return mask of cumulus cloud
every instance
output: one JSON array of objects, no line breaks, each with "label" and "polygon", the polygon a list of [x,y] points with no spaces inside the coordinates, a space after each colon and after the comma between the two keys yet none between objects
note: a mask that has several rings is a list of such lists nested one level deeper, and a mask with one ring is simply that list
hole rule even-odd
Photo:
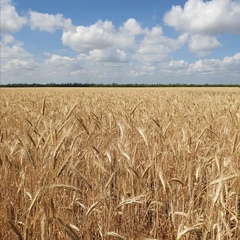
[{"label": "cumulus cloud", "polygon": [[164,35],[161,27],[157,26],[148,31],[144,37],[144,39],[140,42],[139,47],[133,57],[134,59],[139,61],[142,62],[159,62],[163,60],[168,58],[170,53],[173,52],[182,47],[187,40],[188,36],[187,34],[183,34],[181,35],[176,39],[169,38]]},{"label": "cumulus cloud", "polygon": [[216,48],[221,46],[221,45],[217,39],[216,37],[206,36],[198,35],[191,35],[188,42],[188,46],[190,51],[194,52],[200,57],[210,54],[212,50]]},{"label": "cumulus cloud", "polygon": [[129,72],[129,77],[133,78],[146,77],[152,77],[154,78],[158,76],[159,72],[159,66],[157,66],[157,64],[154,65],[150,63],[144,63],[140,65],[134,65],[132,69]]},{"label": "cumulus cloud", "polygon": [[[231,82],[239,82],[240,74],[240,53],[220,59],[200,59],[191,63],[184,60],[173,60],[171,54],[188,43],[188,49],[199,57],[209,54],[214,49],[222,46],[218,39],[219,35],[223,33],[240,33],[240,1],[214,0],[210,1],[196,0],[188,0],[183,8],[179,6],[175,6],[165,15],[164,20],[167,25],[175,28],[179,33],[178,37],[172,38],[165,35],[161,26],[155,26],[151,28],[143,28],[139,22],[133,18],[128,19],[119,27],[115,27],[113,22],[100,20],[90,26],[73,26],[71,19],[66,18],[61,14],[51,14],[35,12],[30,10],[26,16],[20,16],[10,0],[1,0],[1,71],[2,81],[25,82],[50,82],[72,82],[81,80],[83,82],[136,82],[160,82],[169,79],[181,82],[185,77],[194,81],[204,81],[206,75],[208,79],[215,78],[217,82],[225,81],[226,84],[231,77]],[[46,31],[52,33],[58,30],[62,31],[62,43],[75,51],[75,56],[71,53],[71,57],[67,56],[69,48],[56,50],[57,55],[50,52],[43,52],[41,57],[45,57],[45,61],[35,62],[33,55],[24,49],[24,44],[16,40],[12,34],[20,29],[27,23],[32,30]]]},{"label": "cumulus cloud", "polygon": [[19,31],[23,26],[23,25],[27,23],[27,18],[23,16],[19,16],[14,6],[10,0],[1,0],[0,11],[1,18],[0,25],[1,29],[1,33],[13,33]]},{"label": "cumulus cloud", "polygon": [[79,59],[85,61],[83,60],[102,62],[107,62],[116,63],[127,62],[129,59],[128,55],[124,50],[112,48],[108,48],[106,49],[96,49],[89,51],[89,54],[81,54],[79,55]]},{"label": "cumulus cloud", "polygon": [[177,30],[194,34],[211,35],[215,36],[224,33],[228,32],[233,33],[240,33],[240,1],[224,0],[214,0],[210,1],[196,0],[188,0],[185,4],[183,9],[181,6],[173,6],[171,10],[167,13],[164,18],[164,22],[168,25],[173,27]]},{"label": "cumulus cloud", "polygon": [[75,58],[71,58],[67,56],[62,56],[54,54],[53,53],[50,58],[46,60],[46,64],[51,64],[59,67],[60,66],[70,66],[76,61]]},{"label": "cumulus cloud", "polygon": [[30,11],[29,14],[29,20],[31,29],[37,29],[41,31],[53,32],[59,29],[69,29],[72,27],[72,23],[71,19],[66,19],[62,14],[58,14],[54,15],[45,13],[41,13],[33,11]]},{"label": "cumulus cloud", "polygon": [[171,61],[163,63],[161,65],[160,71],[163,73],[176,76],[187,75],[188,75],[189,63],[183,60],[175,61],[177,60],[171,60]]},{"label": "cumulus cloud", "polygon": [[[114,24],[110,21],[103,21],[99,20],[99,21],[92,25],[88,26],[76,26],[75,28],[68,31],[64,31],[62,36],[62,40],[63,44],[68,46],[72,48],[76,51],[81,53],[84,52],[96,49],[104,49],[108,48],[113,47],[121,49],[133,48],[135,44],[135,40],[134,36],[141,33],[141,29],[135,21],[131,20],[126,22],[120,30],[115,29]],[[134,29],[135,25],[138,28]]]},{"label": "cumulus cloud", "polygon": [[190,64],[189,68],[189,72],[192,73],[210,74],[216,72],[214,71],[220,70],[222,63],[220,60],[216,59],[207,59],[203,60],[201,59],[192,64]]},{"label": "cumulus cloud", "polygon": [[16,41],[12,35],[7,34],[2,37],[2,41],[0,42],[1,50],[1,71],[2,73],[10,71],[23,70],[34,70],[36,66],[35,62],[34,62],[32,54],[31,54],[24,49],[22,43],[18,41]]},{"label": "cumulus cloud", "polygon": [[190,51],[195,52],[199,56],[203,56],[209,54],[214,49],[221,46],[216,37],[224,33],[240,33],[240,1],[224,0],[214,0],[210,1],[196,0],[188,0],[185,4],[183,8],[180,6],[173,6],[171,10],[165,14],[164,18],[164,22],[169,26],[174,27],[178,31],[187,33],[191,36],[188,42]]},{"label": "cumulus cloud", "polygon": [[[223,60],[221,66],[222,64],[222,69],[225,71],[230,71],[236,75],[239,79],[240,77],[240,67],[239,69],[240,63],[240,53],[236,53],[234,56],[230,57],[225,57]],[[239,84],[239,81],[238,82]]]},{"label": "cumulus cloud", "polygon": [[[153,27],[152,29],[142,28],[140,23],[133,18],[131,18],[126,21],[118,28],[115,27],[112,22],[107,20],[105,21],[100,20],[89,26],[73,26],[70,20],[66,20],[61,14],[54,15],[44,14],[30,11],[30,24],[32,29],[39,29],[43,31],[47,31],[52,32],[56,29],[62,28],[62,43],[76,51],[79,55],[79,60],[86,60],[90,61],[119,63],[131,61],[131,60],[149,63],[156,61],[158,62],[168,58],[170,53],[175,51],[183,46],[187,40],[188,34],[182,34],[176,39],[169,38],[165,36],[160,26]],[[138,36],[142,36],[139,39]]]},{"label": "cumulus cloud", "polygon": [[142,28],[140,24],[141,23],[139,23],[133,18],[128,19],[125,23],[124,21],[123,25],[120,28],[120,32],[130,35],[135,36],[140,35],[146,33],[147,30]]},{"label": "cumulus cloud", "polygon": [[[73,49],[78,52],[81,59],[107,62],[124,62],[133,60],[148,63],[161,61],[168,58],[170,54],[183,46],[187,40],[188,36],[187,34],[182,34],[176,39],[169,38],[165,36],[160,26],[153,27],[152,29],[142,28],[140,24],[136,20],[131,18],[124,22],[117,30],[111,21],[102,21],[100,20],[94,24],[89,26],[76,26],[75,28],[68,31],[64,31],[62,37],[62,42]],[[136,53],[128,54],[129,50]],[[140,38],[136,37],[140,35]]]},{"label": "cumulus cloud", "polygon": [[79,60],[76,58],[72,58],[67,56],[63,56],[55,54],[53,54],[47,59],[45,61],[44,66],[45,64],[45,69],[48,69],[48,74],[51,76],[57,77],[57,76],[61,77],[63,75],[78,75],[75,73],[81,73],[79,72],[83,69],[81,65]]},{"label": "cumulus cloud", "polygon": [[[235,73],[235,77],[240,75],[240,53],[236,53],[235,55],[226,57],[222,59],[201,59],[196,61],[192,63],[189,63],[183,60],[175,61],[177,60],[172,60],[168,62],[161,63],[160,68],[159,68],[161,73],[167,74],[169,76],[179,76],[179,77],[188,75],[189,76],[199,76],[200,79],[202,75],[215,76],[216,79],[224,78],[227,76],[231,76],[233,71]],[[224,82],[227,83],[229,82]]]}]

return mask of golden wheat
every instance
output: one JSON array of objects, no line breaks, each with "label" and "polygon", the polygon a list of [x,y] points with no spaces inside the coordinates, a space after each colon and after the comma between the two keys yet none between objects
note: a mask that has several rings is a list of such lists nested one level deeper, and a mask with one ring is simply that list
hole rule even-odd
[{"label": "golden wheat", "polygon": [[1,202],[0,215],[0,239],[128,239],[236,239],[240,231],[239,219],[240,213],[239,181],[240,177],[240,88],[145,88],[139,89],[121,88],[91,88],[13,89],[1,88],[0,100],[0,198]]}]

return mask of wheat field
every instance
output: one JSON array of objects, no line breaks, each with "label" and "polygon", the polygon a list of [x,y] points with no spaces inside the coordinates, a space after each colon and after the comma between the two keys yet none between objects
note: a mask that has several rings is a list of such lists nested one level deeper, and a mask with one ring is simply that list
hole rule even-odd
[{"label": "wheat field", "polygon": [[79,88],[43,88],[13,89],[1,88],[0,93],[0,199],[0,239],[40,240],[57,239],[107,239],[135,239],[142,240],[165,239],[238,239],[240,232],[240,88]]}]

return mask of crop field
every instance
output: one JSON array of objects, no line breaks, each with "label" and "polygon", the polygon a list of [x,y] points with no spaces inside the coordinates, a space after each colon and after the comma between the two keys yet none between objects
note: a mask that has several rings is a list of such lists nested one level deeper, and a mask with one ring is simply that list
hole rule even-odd
[{"label": "crop field", "polygon": [[236,239],[240,236],[240,88],[21,88],[17,89],[1,88],[0,94],[0,239],[5,240],[19,239],[24,240],[63,240],[67,239],[106,240],[148,240],[167,239],[171,240]]}]

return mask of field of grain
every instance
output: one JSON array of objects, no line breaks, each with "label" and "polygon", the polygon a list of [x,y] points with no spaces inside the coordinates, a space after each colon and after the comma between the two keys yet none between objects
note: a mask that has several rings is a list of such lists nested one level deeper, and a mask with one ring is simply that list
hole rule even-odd
[{"label": "field of grain", "polygon": [[144,88],[140,89],[116,88],[90,88],[80,89],[76,88],[6,89],[1,88],[0,96],[0,239],[46,240],[51,239],[136,239],[140,240],[161,239],[237,239],[240,233],[240,88]]}]

